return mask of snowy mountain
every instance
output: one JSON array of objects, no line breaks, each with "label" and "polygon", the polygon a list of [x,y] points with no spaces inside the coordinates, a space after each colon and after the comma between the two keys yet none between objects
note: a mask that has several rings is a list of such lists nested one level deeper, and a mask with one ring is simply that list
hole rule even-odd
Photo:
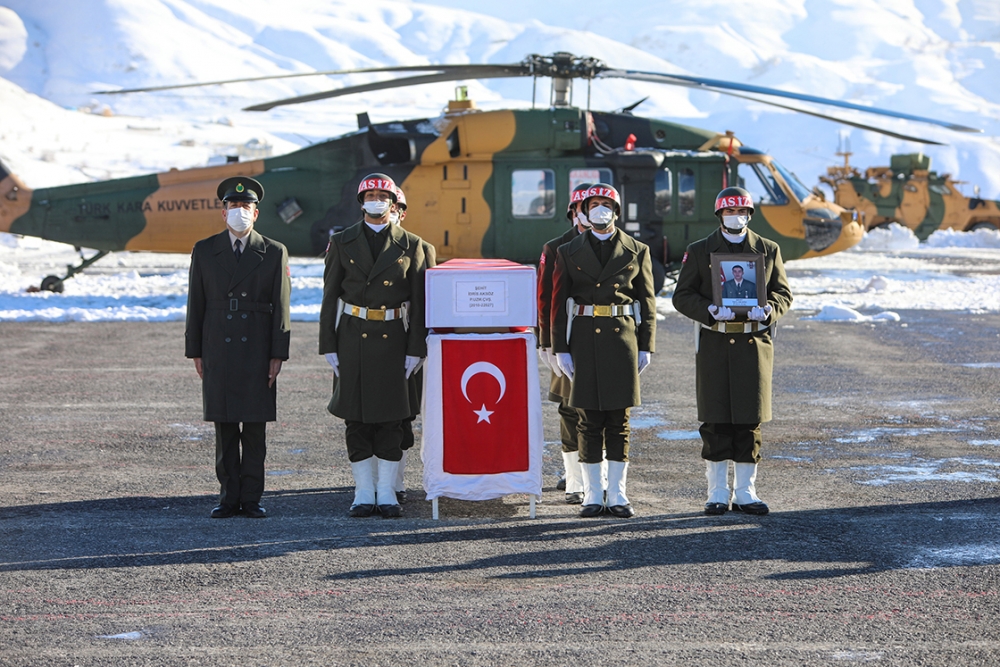
[{"label": "snowy mountain", "polygon": [[[1000,199],[1000,5],[994,0],[729,0],[638,0],[613,6],[586,0],[568,6],[563,3],[370,0],[366,2],[241,0],[0,0],[0,158],[34,187],[206,164],[214,155],[241,149],[252,139],[278,153],[356,128],[356,114],[367,110],[374,121],[436,115],[453,92],[454,84],[442,83],[324,101],[258,113],[239,111],[249,104],[371,80],[376,76],[311,77],[118,96],[95,96],[99,90],[395,64],[519,62],[526,54],[563,50],[599,58],[616,67],[688,74],[774,87],[951,121],[985,129],[984,135],[961,134],[932,126],[807,105],[810,109],[949,144],[925,146],[718,94],[622,80],[595,81],[590,92],[593,109],[616,109],[650,96],[635,113],[718,130],[732,130],[747,144],[770,152],[811,185],[834,163],[840,137],[849,137],[855,166],[887,165],[891,153],[922,151],[932,157],[932,168],[981,186],[983,196]],[[531,105],[531,79],[468,81],[471,96],[485,108]],[[576,82],[575,103],[586,105],[586,83]],[[547,80],[538,82],[539,102],[548,102]]]}]

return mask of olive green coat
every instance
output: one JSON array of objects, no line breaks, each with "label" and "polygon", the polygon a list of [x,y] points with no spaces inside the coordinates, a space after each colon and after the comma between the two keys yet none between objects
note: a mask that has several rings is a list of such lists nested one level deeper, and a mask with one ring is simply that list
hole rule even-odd
[{"label": "olive green coat", "polygon": [[[771,397],[772,393],[773,352],[772,333],[770,328],[752,333],[722,333],[703,328],[699,330],[700,342],[696,360],[696,390],[699,421],[713,423],[754,424],[769,421],[772,417]],[[692,243],[687,249],[672,300],[678,312],[702,324],[710,325],[715,322],[707,307],[712,304],[713,282],[718,279],[718,272],[710,263],[710,253],[731,253],[730,247],[720,231],[716,230],[706,238]],[[741,252],[765,254],[764,279],[768,304],[774,309],[765,324],[773,325],[791,306],[792,296],[778,245],[749,230]]]},{"label": "olive green coat", "polygon": [[291,286],[286,247],[252,230],[247,238],[247,246],[237,263],[227,230],[196,243],[191,257],[185,338],[185,357],[202,359],[204,420],[219,422],[260,422],[276,420],[276,382],[268,388],[269,363],[271,359],[288,360],[290,333],[289,303]]},{"label": "olive green coat", "polygon": [[[360,222],[332,236],[326,260],[323,296],[320,319],[319,354],[337,353],[339,357],[339,374],[328,409],[331,413],[346,420],[374,423],[402,420],[416,414],[420,406],[413,405],[405,372],[405,356],[426,357],[426,333],[424,307],[424,275],[429,263],[423,240],[395,225],[390,225],[383,250],[374,261]],[[374,309],[394,309],[409,301],[409,329],[405,327],[402,319],[387,321],[364,320],[344,313],[336,326],[338,299],[348,304]]]},{"label": "olive green coat", "polygon": [[[538,318],[538,343],[540,348],[552,348],[550,323],[552,291],[552,280],[558,247],[576,238],[581,233],[573,226],[560,236],[545,243],[540,257],[537,278]],[[568,377],[550,372],[550,379],[549,400],[559,402],[570,395],[571,383]]]},{"label": "olive green coat", "polygon": [[[609,262],[603,268],[591,245],[589,231],[558,248],[553,276],[553,293],[551,301],[551,340],[554,353],[572,353],[575,369],[569,401],[570,407],[595,410],[616,410],[641,404],[638,369],[638,351],[654,352],[656,321],[652,266],[648,246],[618,230],[612,238],[613,246]],[[571,296],[578,305],[622,305],[636,302],[640,304],[641,322],[638,326],[631,316],[609,317],[578,316],[573,319],[569,344],[566,339],[568,321],[567,300]]]}]

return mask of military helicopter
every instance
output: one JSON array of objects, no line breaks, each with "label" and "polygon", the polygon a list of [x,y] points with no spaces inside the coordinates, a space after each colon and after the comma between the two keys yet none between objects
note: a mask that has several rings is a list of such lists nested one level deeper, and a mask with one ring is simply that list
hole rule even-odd
[{"label": "military helicopter", "polygon": [[[246,110],[263,111],[279,106],[397,87],[474,78],[524,77],[551,78],[550,104],[544,108],[479,111],[461,90],[439,118],[374,123],[359,113],[357,131],[274,158],[34,190],[0,165],[0,230],[98,250],[62,276],[46,276],[41,288],[61,292],[64,281],[112,251],[189,252],[195,241],[218,232],[222,224],[215,188],[222,178],[239,175],[255,177],[268,193],[255,228],[286,245],[293,256],[322,256],[331,234],[360,219],[354,192],[361,177],[373,172],[387,173],[404,189],[408,199],[407,228],[434,244],[439,258],[503,258],[524,263],[536,262],[542,244],[564,231],[569,193],[579,183],[604,181],[618,186],[624,198],[622,228],[651,247],[657,291],[690,242],[715,229],[714,196],[729,184],[748,186],[759,203],[751,226],[780,244],[785,259],[827,255],[854,246],[865,233],[855,213],[815,195],[773,157],[744,145],[732,132],[718,132],[632,115],[637,103],[613,113],[589,110],[589,86],[594,79],[619,78],[688,87],[736,96],[912,140],[922,140],[760,98],[781,97],[935,124],[959,131],[980,131],[931,119],[758,86],[695,77],[612,68],[597,59],[561,52],[529,56],[519,63],[385,67],[310,73],[316,75],[398,72],[412,75],[256,105]],[[105,92],[122,94],[287,77],[278,76]],[[588,109],[571,106],[572,88],[575,79],[588,81]]]},{"label": "military helicopter", "polygon": [[891,155],[889,167],[871,167],[862,172],[850,164],[850,144],[835,153],[844,159],[844,165],[828,167],[826,176],[821,176],[820,181],[832,189],[834,201],[840,206],[858,211],[867,229],[898,223],[912,230],[921,241],[938,229],[953,229],[959,231],[974,231],[978,229],[1000,229],[1000,201],[980,199],[978,185],[972,198],[963,195],[949,174],[940,174],[930,169],[931,158],[920,153]]}]

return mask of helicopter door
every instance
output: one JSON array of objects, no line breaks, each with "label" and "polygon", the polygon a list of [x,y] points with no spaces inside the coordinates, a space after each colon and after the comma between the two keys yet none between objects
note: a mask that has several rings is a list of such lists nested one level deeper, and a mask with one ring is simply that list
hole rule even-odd
[{"label": "helicopter door", "polygon": [[655,176],[653,185],[656,216],[663,221],[662,233],[665,263],[680,261],[689,243],[705,237],[719,225],[714,215],[714,202],[716,194],[722,189],[723,162],[699,160],[698,161],[665,163]]}]

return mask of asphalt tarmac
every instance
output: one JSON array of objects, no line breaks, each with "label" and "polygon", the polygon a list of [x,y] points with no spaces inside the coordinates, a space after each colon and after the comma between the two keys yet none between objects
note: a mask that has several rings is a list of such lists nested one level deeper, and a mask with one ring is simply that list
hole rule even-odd
[{"label": "asphalt tarmac", "polygon": [[644,405],[634,411],[629,493],[638,517],[581,519],[554,486],[561,464],[555,406],[546,402],[545,491],[533,520],[525,495],[478,503],[442,499],[437,522],[423,497],[418,459],[407,469],[408,501],[403,519],[348,519],[352,488],[341,423],[326,412],[332,375],[317,350],[317,324],[293,322],[292,357],[279,376],[279,422],[270,425],[265,520],[208,518],[217,498],[212,425],[201,421],[200,385],[190,361],[183,358],[183,323],[2,323],[0,331],[0,665],[703,665],[994,665],[1000,663],[1000,421],[1000,315],[902,311],[902,323],[856,324],[812,322],[788,315],[776,331],[775,420],[767,424],[757,490],[773,511],[766,517],[703,515],[705,476],[695,432],[693,333],[690,322],[675,314],[660,322],[653,364],[642,376]]}]

